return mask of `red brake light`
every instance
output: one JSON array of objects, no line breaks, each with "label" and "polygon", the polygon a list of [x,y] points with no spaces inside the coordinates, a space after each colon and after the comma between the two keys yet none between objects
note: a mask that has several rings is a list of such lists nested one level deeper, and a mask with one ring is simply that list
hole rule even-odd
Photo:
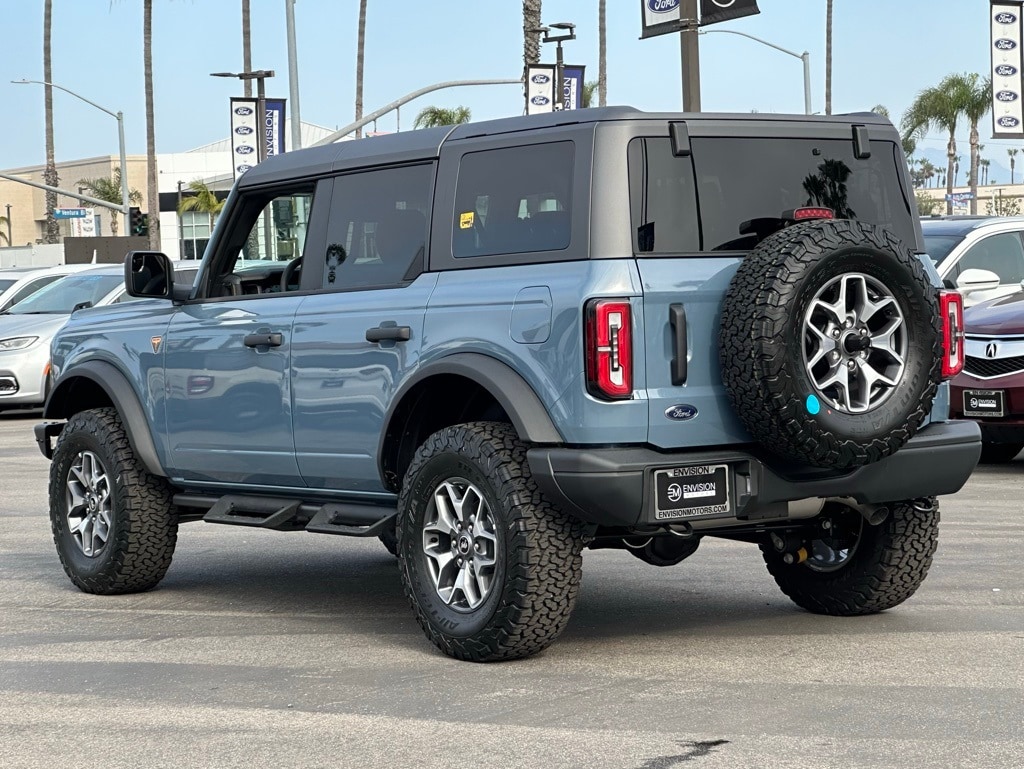
[{"label": "red brake light", "polygon": [[964,367],[965,357],[963,309],[963,298],[959,292],[942,290],[939,295],[943,330],[942,378],[952,378],[960,373]]},{"label": "red brake light", "polygon": [[588,302],[585,315],[585,342],[586,370],[588,390],[597,397],[614,400],[631,398],[633,389],[632,377],[631,311],[628,300],[609,300],[601,299]]},{"label": "red brake light", "polygon": [[796,222],[803,221],[823,219],[834,219],[835,215],[833,209],[822,207],[802,207],[794,210],[789,218]]}]

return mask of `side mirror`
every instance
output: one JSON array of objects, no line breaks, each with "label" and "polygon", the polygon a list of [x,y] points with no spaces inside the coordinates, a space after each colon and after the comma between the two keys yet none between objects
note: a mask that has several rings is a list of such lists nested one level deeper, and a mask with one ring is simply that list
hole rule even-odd
[{"label": "side mirror", "polygon": [[173,265],[164,253],[152,251],[130,251],[126,257],[124,270],[126,291],[130,296],[140,298],[171,298],[173,289]]},{"label": "side mirror", "polygon": [[992,271],[976,268],[968,268],[961,273],[957,279],[956,284],[958,289],[965,295],[972,292],[992,290],[999,288],[1001,283],[998,275]]}]

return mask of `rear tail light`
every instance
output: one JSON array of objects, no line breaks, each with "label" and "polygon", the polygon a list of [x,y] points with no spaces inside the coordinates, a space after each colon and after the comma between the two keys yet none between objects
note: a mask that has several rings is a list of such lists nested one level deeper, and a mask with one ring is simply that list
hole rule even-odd
[{"label": "rear tail light", "polygon": [[943,342],[942,377],[946,379],[953,377],[961,372],[965,363],[964,340],[963,304],[962,295],[955,291],[948,291],[942,290],[940,294],[940,310],[943,328],[942,335]]},{"label": "rear tail light", "polygon": [[632,347],[631,314],[629,300],[596,299],[587,303],[585,313],[585,348],[587,383],[588,391],[594,396],[609,400],[629,399],[632,395]]}]

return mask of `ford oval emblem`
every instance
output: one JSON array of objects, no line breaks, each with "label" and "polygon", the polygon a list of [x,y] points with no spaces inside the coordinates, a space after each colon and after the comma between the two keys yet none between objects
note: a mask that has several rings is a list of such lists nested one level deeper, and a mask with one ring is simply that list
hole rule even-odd
[{"label": "ford oval emblem", "polygon": [[675,421],[687,421],[695,418],[698,414],[697,408],[688,404],[680,404],[669,407],[665,412],[665,416],[669,419]]},{"label": "ford oval emblem", "polygon": [[996,66],[995,70],[995,74],[1001,77],[1012,77],[1018,74],[1018,69],[1011,65],[1004,64]]},{"label": "ford oval emblem", "polygon": [[253,133],[254,129],[249,126],[239,126],[235,128],[235,133],[241,135],[248,135]]},{"label": "ford oval emblem", "polygon": [[647,7],[654,13],[662,14],[672,12],[678,8],[680,0],[647,0]]},{"label": "ford oval emblem", "polygon": [[1015,128],[1020,124],[1020,120],[1012,116],[1003,116],[997,121],[1000,127],[1007,128]]},{"label": "ford oval emblem", "polygon": [[254,110],[249,107],[241,106],[235,108],[234,112],[238,115],[245,116],[253,114]]},{"label": "ford oval emblem", "polygon": [[538,95],[533,97],[530,101],[535,105],[541,106],[550,103],[550,99],[544,96]]},{"label": "ford oval emblem", "polygon": [[1017,100],[1019,96],[1016,92],[1009,90],[1003,90],[996,93],[996,99],[1001,102],[1012,102]]},{"label": "ford oval emblem", "polygon": [[1004,25],[1011,25],[1017,23],[1017,17],[1015,14],[1007,12],[1000,12],[994,16],[996,23]]},{"label": "ford oval emblem", "polygon": [[530,81],[536,84],[545,84],[550,82],[551,78],[547,75],[540,73],[532,76]]},{"label": "ford oval emblem", "polygon": [[236,170],[239,174],[243,174],[253,167],[247,164],[246,164],[242,164],[238,166],[237,165]]},{"label": "ford oval emblem", "polygon": [[235,149],[237,154],[246,155],[250,154],[254,152],[254,148],[250,146],[246,145],[241,145]]},{"label": "ford oval emblem", "polygon": [[1016,41],[1006,38],[996,39],[994,45],[996,49],[1004,51],[1014,50],[1018,45]]}]

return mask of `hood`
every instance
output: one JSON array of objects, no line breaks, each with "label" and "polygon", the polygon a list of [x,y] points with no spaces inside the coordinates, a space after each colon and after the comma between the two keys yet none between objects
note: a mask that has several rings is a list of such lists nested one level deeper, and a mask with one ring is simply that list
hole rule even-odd
[{"label": "hood", "polygon": [[0,316],[0,339],[24,336],[52,337],[66,322],[69,314],[60,314],[32,315],[6,315]]},{"label": "hood", "polygon": [[1024,336],[1024,291],[971,306],[965,311],[964,320],[967,334]]}]

